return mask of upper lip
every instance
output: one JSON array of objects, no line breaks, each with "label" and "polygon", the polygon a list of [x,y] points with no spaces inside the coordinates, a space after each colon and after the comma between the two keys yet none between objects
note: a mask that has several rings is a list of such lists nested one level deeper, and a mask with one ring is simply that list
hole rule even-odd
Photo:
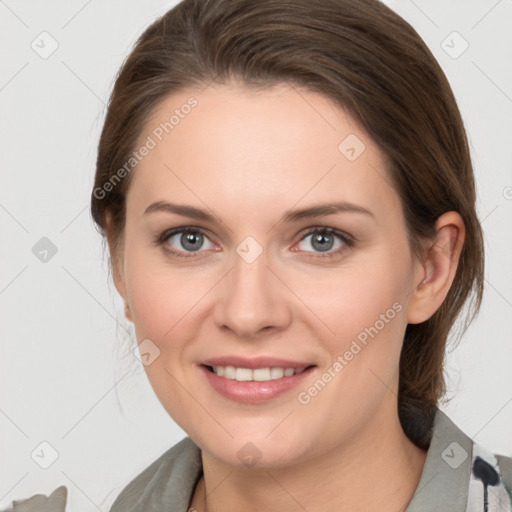
[{"label": "upper lip", "polygon": [[235,356],[226,356],[222,357],[216,357],[205,360],[201,362],[202,365],[211,366],[231,366],[239,368],[246,368],[251,369],[273,367],[298,369],[314,365],[310,362],[303,362],[271,357],[261,356],[263,357],[250,358]]}]

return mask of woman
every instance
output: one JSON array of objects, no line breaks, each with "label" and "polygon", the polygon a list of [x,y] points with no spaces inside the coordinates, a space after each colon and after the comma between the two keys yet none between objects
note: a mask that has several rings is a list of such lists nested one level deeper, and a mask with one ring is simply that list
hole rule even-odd
[{"label": "woman", "polygon": [[[465,304],[472,306],[466,325],[479,308],[483,285],[483,248],[481,228],[475,210],[475,187],[468,145],[459,110],[443,72],[417,33],[402,19],[376,0],[259,0],[184,0],[147,29],[122,67],[114,87],[100,141],[91,207],[95,222],[108,241],[115,285],[125,303],[125,315],[134,324],[142,362],[152,386],[163,407],[188,435],[127,485],[111,508],[113,512],[143,510],[373,510],[442,511],[511,510],[512,459],[493,454],[467,437],[437,406],[445,391],[443,361],[447,336]],[[56,510],[66,506],[61,494]]]}]

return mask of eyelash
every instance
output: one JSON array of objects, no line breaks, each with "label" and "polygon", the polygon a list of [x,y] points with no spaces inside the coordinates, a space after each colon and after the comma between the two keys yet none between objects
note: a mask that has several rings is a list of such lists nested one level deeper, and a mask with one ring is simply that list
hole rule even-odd
[{"label": "eyelash", "polygon": [[[316,256],[305,256],[308,258],[315,258],[319,257],[325,259],[331,259],[355,245],[355,239],[346,233],[340,231],[333,228],[321,227],[310,228],[300,239],[298,244],[309,236],[314,234],[333,235],[337,237],[345,244],[340,248],[334,251],[325,253],[312,251],[304,251],[307,252],[314,252]],[[194,253],[190,251],[177,251],[171,250],[164,246],[168,240],[174,235],[181,233],[200,233],[204,236],[209,239],[207,232],[201,228],[190,226],[175,228],[165,231],[158,235],[154,241],[155,246],[161,246],[164,250],[168,254],[182,258],[195,258]]]}]

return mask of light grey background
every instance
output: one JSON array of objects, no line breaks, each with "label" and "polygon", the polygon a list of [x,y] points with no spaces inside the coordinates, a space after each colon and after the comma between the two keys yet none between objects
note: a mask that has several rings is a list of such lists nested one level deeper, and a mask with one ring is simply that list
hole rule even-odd
[{"label": "light grey background", "polygon": [[[29,1],[0,0],[0,155],[1,161],[0,212],[1,233],[0,326],[2,336],[0,421],[1,427],[0,509],[36,493],[48,494],[62,483],[68,487],[68,510],[106,510],[125,484],[185,434],[166,414],[151,390],[140,364],[130,352],[136,346],[130,326],[124,319],[121,302],[110,282],[100,238],[93,227],[88,210],[98,140],[107,100],[115,74],[139,33],[156,17],[175,4],[159,0],[131,2],[117,0]],[[455,423],[476,441],[497,452],[512,456],[512,345],[509,325],[512,315],[511,229],[512,207],[512,2],[508,0],[390,0],[386,3],[411,23],[430,46],[451,82],[468,130],[478,183],[479,213],[485,230],[487,255],[486,290],[482,311],[456,350],[447,355],[449,394],[455,397],[444,409]],[[42,263],[31,249],[45,236],[56,246],[57,253]],[[59,455],[47,470],[39,466],[51,461],[52,449],[40,442],[48,442]],[[39,53],[50,50],[53,39],[59,46],[46,60]]]}]

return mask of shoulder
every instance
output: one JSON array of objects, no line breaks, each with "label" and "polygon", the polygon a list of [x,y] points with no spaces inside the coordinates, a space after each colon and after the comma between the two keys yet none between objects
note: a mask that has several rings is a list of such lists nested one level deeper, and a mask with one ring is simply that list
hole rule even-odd
[{"label": "shoulder", "polygon": [[176,510],[186,510],[193,490],[202,470],[200,450],[190,438],[186,437],[168,450],[133,479],[121,492],[112,505],[110,512],[152,511],[161,510],[163,506],[171,504],[176,505]]},{"label": "shoulder", "polygon": [[4,512],[40,512],[44,511],[59,512],[64,512],[65,510],[67,498],[67,489],[65,486],[61,486],[54,490],[48,497],[41,494],[36,494],[29,498],[21,500],[14,500],[11,508],[4,510]]},{"label": "shoulder", "polygon": [[474,441],[441,410],[437,409],[432,427],[424,439],[428,441],[427,456],[419,484],[405,512],[423,512],[429,510],[457,512],[478,512],[482,511],[512,512],[512,458],[496,454]]}]

